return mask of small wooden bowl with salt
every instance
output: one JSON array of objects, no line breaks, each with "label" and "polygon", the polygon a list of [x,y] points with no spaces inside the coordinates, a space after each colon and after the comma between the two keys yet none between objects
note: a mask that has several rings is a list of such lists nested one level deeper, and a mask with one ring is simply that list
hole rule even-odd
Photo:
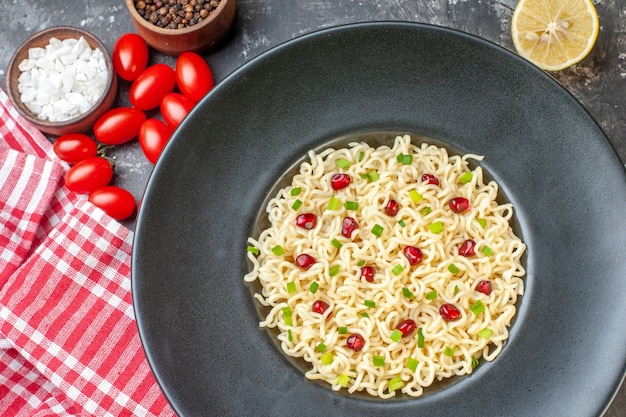
[{"label": "small wooden bowl with salt", "polygon": [[18,113],[45,133],[58,136],[68,133],[89,131],[99,116],[112,107],[117,94],[117,79],[110,55],[101,41],[94,35],[81,29],[72,27],[53,27],[36,33],[21,45],[10,60],[6,76],[6,92]]}]

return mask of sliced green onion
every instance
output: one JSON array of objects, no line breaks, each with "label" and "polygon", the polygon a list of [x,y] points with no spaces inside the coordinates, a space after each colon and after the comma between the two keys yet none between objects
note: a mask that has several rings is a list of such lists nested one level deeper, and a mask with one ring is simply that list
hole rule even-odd
[{"label": "sliced green onion", "polygon": [[489,328],[485,328],[478,333],[478,336],[482,338],[489,339],[493,332],[493,330]]},{"label": "sliced green onion", "polygon": [[444,355],[448,356],[449,357],[453,357],[455,353],[455,347],[453,347],[451,348],[446,346],[443,351]]},{"label": "sliced green onion", "polygon": [[414,373],[416,372],[419,362],[418,360],[411,357],[407,359],[405,367],[410,370]]},{"label": "sliced green onion", "polygon": [[291,189],[290,194],[292,196],[298,196],[301,192],[301,187],[295,187]]},{"label": "sliced green onion", "polygon": [[470,306],[470,310],[476,315],[478,315],[484,311],[485,310],[485,306],[482,302],[481,300],[478,300]]},{"label": "sliced green onion", "polygon": [[404,268],[401,264],[396,264],[392,270],[392,273],[397,276],[401,274],[403,272]]},{"label": "sliced green onion", "polygon": [[413,159],[413,155],[408,154],[404,154],[400,153],[397,157],[397,161],[403,165],[409,165],[411,164]]},{"label": "sliced green onion", "polygon": [[347,334],[348,332],[348,328],[344,326],[342,326],[338,328],[338,334]]},{"label": "sliced green onion", "polygon": [[342,158],[338,160],[334,163],[340,168],[345,169],[351,166],[351,162],[344,158]]},{"label": "sliced green onion", "polygon": [[434,290],[427,293],[426,294],[426,299],[429,300],[433,300],[437,298],[437,292],[438,291]]},{"label": "sliced green onion", "polygon": [[253,246],[247,246],[247,251],[252,253],[256,255],[258,255],[260,253],[259,249]]},{"label": "sliced green onion", "polygon": [[359,315],[362,317],[367,318],[369,318],[369,314],[365,312],[361,312]]},{"label": "sliced green onion", "polygon": [[309,288],[309,291],[314,294],[318,291],[319,287],[319,283],[315,282],[311,283],[311,284]]},{"label": "sliced green onion", "polygon": [[458,179],[458,182],[462,184],[466,184],[470,182],[472,180],[473,176],[474,175],[470,172],[465,172],[465,173],[461,175]]},{"label": "sliced green onion", "polygon": [[406,228],[406,224],[401,218],[398,222],[399,225],[404,228],[405,226]]},{"label": "sliced green onion", "polygon": [[332,240],[331,243],[335,248],[340,249],[343,245],[340,241],[335,238],[335,239]]},{"label": "sliced green onion", "polygon": [[291,330],[292,329],[288,329],[288,341],[291,341],[289,342],[293,341],[293,336]]},{"label": "sliced green onion", "polygon": [[300,199],[296,199],[292,205],[292,209],[297,211],[302,205],[303,203]]},{"label": "sliced green onion", "polygon": [[365,301],[364,299],[364,305],[370,308],[375,308],[376,306],[376,305],[375,301],[366,299]]},{"label": "sliced green onion", "polygon": [[485,220],[487,219],[481,218],[477,218],[477,222],[480,224],[483,229],[486,228],[487,221]]},{"label": "sliced green onion", "polygon": [[344,374],[340,374],[337,379],[337,384],[343,387],[346,387],[350,381],[350,377],[348,375]]},{"label": "sliced green onion", "polygon": [[375,182],[379,180],[379,175],[377,171],[375,170],[373,170],[369,172],[368,175],[370,182]]},{"label": "sliced green onion", "polygon": [[385,362],[385,358],[384,356],[374,355],[372,359],[372,362],[374,366],[384,366]]},{"label": "sliced green onion", "polygon": [[423,331],[421,327],[419,327],[418,330],[418,343],[417,341],[418,348],[424,348],[425,342],[425,338],[423,334]]},{"label": "sliced green onion", "polygon": [[293,282],[288,282],[286,286],[287,290],[287,292],[290,294],[294,294],[292,293],[296,292],[296,283],[292,281]]},{"label": "sliced green onion", "polygon": [[289,306],[287,306],[282,308],[285,324],[289,326],[293,326],[292,316],[292,312]]},{"label": "sliced green onion", "polygon": [[490,257],[493,253],[492,249],[488,246],[484,246],[481,250],[481,251],[485,256]]},{"label": "sliced green onion", "polygon": [[334,357],[332,353],[328,352],[326,353],[324,353],[321,358],[321,361],[323,365],[330,365],[334,361]]},{"label": "sliced green onion", "polygon": [[366,263],[366,261],[364,260],[362,260],[358,262],[357,265],[358,266],[360,267],[365,265]]},{"label": "sliced green onion", "polygon": [[472,355],[471,362],[471,366],[473,370],[479,366],[479,362],[478,359],[473,356]]},{"label": "sliced green onion", "polygon": [[362,151],[360,151],[359,154],[358,158],[358,162],[361,162],[363,160],[364,156],[364,152]]},{"label": "sliced green onion", "polygon": [[413,202],[417,204],[418,203],[423,200],[423,196],[415,190],[411,190],[409,193],[409,196]]},{"label": "sliced green onion", "polygon": [[384,228],[378,224],[375,224],[372,228],[371,230],[372,234],[373,234],[378,237],[382,237],[381,236],[383,232]]},{"label": "sliced green onion", "polygon": [[388,384],[390,392],[391,391],[395,391],[402,388],[405,384],[399,376],[393,378],[389,380]]},{"label": "sliced green onion", "polygon": [[449,265],[448,266],[448,271],[454,274],[456,274],[460,272],[460,271],[456,265],[452,263]]},{"label": "sliced green onion", "polygon": [[327,210],[334,210],[332,211],[338,210],[341,208],[342,204],[340,199],[334,196],[330,198],[330,199],[327,206]]},{"label": "sliced green onion", "polygon": [[432,211],[432,207],[427,207],[423,209],[419,212],[420,214],[420,215],[424,216],[426,215]]},{"label": "sliced green onion", "polygon": [[458,285],[455,285],[453,292],[453,295],[455,295],[459,292],[459,288]]},{"label": "sliced green onion", "polygon": [[429,225],[429,229],[432,233],[437,234],[439,234],[443,232],[444,231],[444,227],[442,222],[440,220]]},{"label": "sliced green onion", "polygon": [[344,207],[348,210],[356,211],[359,207],[359,203],[358,202],[348,201],[346,203],[345,201]]},{"label": "sliced green onion", "polygon": [[274,255],[279,256],[283,255],[285,252],[283,247],[279,245],[276,245],[271,249],[274,254]]},{"label": "sliced green onion", "polygon": [[394,329],[391,334],[389,338],[395,342],[399,342],[401,339],[403,335],[401,331],[397,329]]},{"label": "sliced green onion", "polygon": [[414,299],[414,295],[412,291],[410,291],[407,287],[403,287],[402,290],[404,297],[410,300]]},{"label": "sliced green onion", "polygon": [[340,269],[340,265],[333,265],[329,270],[329,276],[331,276],[332,277],[337,275]]},{"label": "sliced green onion", "polygon": [[321,353],[325,353],[324,352],[326,348],[326,345],[322,342],[316,346],[316,350]]}]

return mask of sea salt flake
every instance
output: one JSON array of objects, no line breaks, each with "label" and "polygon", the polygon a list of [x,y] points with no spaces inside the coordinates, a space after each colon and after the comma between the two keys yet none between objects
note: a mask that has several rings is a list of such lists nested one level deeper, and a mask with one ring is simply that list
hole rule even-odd
[{"label": "sea salt flake", "polygon": [[45,56],[46,52],[44,48],[38,47],[34,48],[30,48],[28,51],[28,59],[32,60],[36,60]]},{"label": "sea salt flake", "polygon": [[43,57],[35,61],[35,66],[37,66],[37,67],[45,70],[49,70],[54,69],[54,64],[53,60],[52,60],[47,57]]},{"label": "sea salt flake", "polygon": [[33,59],[27,59],[29,58],[25,59],[18,65],[18,69],[23,72],[31,70],[34,66],[35,64],[35,60]]},{"label": "sea salt flake", "polygon": [[72,54],[73,53],[67,53],[69,54],[64,54],[59,56],[59,60],[63,63],[61,64],[68,66],[72,64],[78,60],[77,56]]}]

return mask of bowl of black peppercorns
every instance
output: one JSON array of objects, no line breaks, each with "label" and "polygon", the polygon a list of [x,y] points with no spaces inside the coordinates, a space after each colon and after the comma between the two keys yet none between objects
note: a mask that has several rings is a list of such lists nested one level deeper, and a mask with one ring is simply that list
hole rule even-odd
[{"label": "bowl of black peppercorns", "polygon": [[191,51],[199,53],[208,51],[222,40],[230,28],[234,19],[236,0],[125,0],[137,33],[153,48],[168,55],[176,56],[185,51]]}]

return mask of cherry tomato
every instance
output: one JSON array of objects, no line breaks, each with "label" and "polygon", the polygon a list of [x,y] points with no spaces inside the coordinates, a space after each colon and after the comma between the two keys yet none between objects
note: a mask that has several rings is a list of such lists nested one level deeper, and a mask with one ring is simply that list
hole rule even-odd
[{"label": "cherry tomato", "polygon": [[96,189],[108,185],[112,178],[113,174],[113,169],[110,162],[106,158],[98,157],[92,157],[79,162],[74,165],[66,172],[65,179],[66,186],[72,191],[79,193],[89,193]]},{"label": "cherry tomato", "polygon": [[183,95],[195,102],[199,101],[214,87],[214,80],[211,69],[205,60],[199,55],[193,52],[184,52],[177,58],[176,65],[176,82]]},{"label": "cherry tomato", "polygon": [[158,107],[163,97],[168,93],[172,92],[176,85],[176,76],[174,70],[166,64],[159,63],[146,68],[136,79],[133,83],[130,90],[129,97],[131,104],[136,108],[140,110],[149,110]]},{"label": "cherry tomato", "polygon": [[88,200],[95,205],[100,208],[113,218],[117,220],[123,220],[131,216],[135,210],[135,200],[132,194],[125,189],[115,186],[107,186],[94,190],[89,196]]},{"label": "cherry tomato", "polygon": [[138,135],[139,130],[142,124],[146,120],[146,116],[142,111],[128,107],[118,107],[105,112],[94,124],[93,130],[97,140],[108,145],[119,145],[129,141]]},{"label": "cherry tomato", "polygon": [[162,115],[166,122],[172,129],[176,129],[181,122],[194,107],[195,103],[180,93],[167,93],[164,97],[160,105],[160,110]]},{"label": "cherry tomato", "polygon": [[119,38],[114,46],[112,53],[112,61],[115,72],[123,79],[127,81],[134,81],[147,66],[149,53],[147,44],[139,35],[132,33],[128,33],[123,35]]},{"label": "cherry tomato", "polygon": [[151,163],[155,164],[163,149],[169,140],[173,132],[171,128],[160,120],[158,119],[147,119],[142,125],[139,134],[139,143],[144,154]]},{"label": "cherry tomato", "polygon": [[53,146],[55,154],[61,159],[69,163],[75,163],[91,157],[96,157],[98,149],[97,144],[91,137],[81,133],[70,133],[58,137]]}]

